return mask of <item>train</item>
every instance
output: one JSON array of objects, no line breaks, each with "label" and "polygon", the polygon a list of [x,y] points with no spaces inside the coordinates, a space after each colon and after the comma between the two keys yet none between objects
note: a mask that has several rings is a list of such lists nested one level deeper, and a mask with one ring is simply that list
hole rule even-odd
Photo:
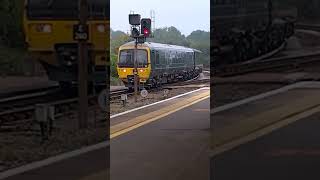
[{"label": "train", "polygon": [[[69,87],[77,84],[78,78],[78,41],[74,38],[75,28],[79,21],[79,0],[68,0],[68,2],[61,0],[25,0],[23,19],[23,24],[26,44],[29,53],[32,58],[40,63],[44,68],[47,74],[49,80],[59,82],[61,87]],[[103,0],[88,0],[88,19],[87,23],[89,36],[87,41],[88,51],[88,83],[94,86],[106,85],[109,72],[107,67],[110,60],[108,55],[110,38],[109,31],[110,20],[109,15],[109,1]]]},{"label": "train", "polygon": [[239,63],[264,55],[280,47],[286,40],[288,38],[294,34],[294,25],[295,21],[294,17],[285,15],[279,16],[276,13],[274,5],[271,0],[214,0],[211,11],[212,11],[212,30],[213,34],[211,44],[212,48],[211,55],[213,58],[212,69],[221,66]]},{"label": "train", "polygon": [[158,87],[163,84],[175,82],[181,80],[186,80],[194,78],[198,76],[202,71],[202,66],[197,64],[198,53],[201,53],[201,51],[194,49],[181,46],[157,43],[153,42],[145,42],[142,44],[138,44],[137,47],[135,41],[132,41],[120,46],[118,53],[117,70],[120,79],[125,85],[129,90],[133,90],[134,86],[134,71],[135,67],[134,63],[134,59],[136,56],[136,61],[137,73],[139,81],[139,88],[147,88]]}]

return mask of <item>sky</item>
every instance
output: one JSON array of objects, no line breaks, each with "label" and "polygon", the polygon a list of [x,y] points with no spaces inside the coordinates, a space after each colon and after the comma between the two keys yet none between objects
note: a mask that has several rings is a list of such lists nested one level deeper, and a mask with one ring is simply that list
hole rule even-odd
[{"label": "sky", "polygon": [[128,17],[131,11],[141,15],[141,18],[150,18],[150,11],[153,10],[155,11],[155,28],[169,27],[172,26],[176,27],[183,34],[187,36],[194,30],[199,30],[210,31],[210,0],[110,0],[110,18],[111,28],[114,30],[119,30],[127,32],[130,28]]}]

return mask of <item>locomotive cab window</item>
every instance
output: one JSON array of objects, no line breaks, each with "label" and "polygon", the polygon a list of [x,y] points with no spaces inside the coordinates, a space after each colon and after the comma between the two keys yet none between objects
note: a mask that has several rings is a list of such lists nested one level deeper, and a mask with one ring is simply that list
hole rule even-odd
[{"label": "locomotive cab window", "polygon": [[[118,65],[120,67],[134,67],[134,51],[133,49],[130,49],[126,50],[121,50],[120,53]],[[148,60],[147,51],[145,50],[137,50],[137,59],[138,67],[147,67],[148,65]]]}]

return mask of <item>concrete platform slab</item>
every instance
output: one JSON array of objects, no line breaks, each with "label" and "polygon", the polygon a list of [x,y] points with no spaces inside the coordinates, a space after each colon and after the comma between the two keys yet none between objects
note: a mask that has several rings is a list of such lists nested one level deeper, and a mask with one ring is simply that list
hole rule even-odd
[{"label": "concrete platform slab", "polygon": [[220,111],[216,109],[213,110],[213,114],[211,114],[211,125],[212,135],[211,142],[212,148],[222,145],[272,124],[283,120],[289,117],[311,109],[320,106],[320,82],[304,82],[282,88],[282,89],[256,96],[246,100],[229,105],[229,108],[225,107],[220,107]]},{"label": "concrete platform slab", "polygon": [[111,179],[116,180],[125,180],[129,179],[134,180],[148,179],[157,180],[174,180],[178,179],[189,180],[205,180],[209,179],[209,139],[210,135],[209,128],[209,97],[207,99],[162,118],[158,121],[151,123],[140,128],[118,137],[111,140]]}]

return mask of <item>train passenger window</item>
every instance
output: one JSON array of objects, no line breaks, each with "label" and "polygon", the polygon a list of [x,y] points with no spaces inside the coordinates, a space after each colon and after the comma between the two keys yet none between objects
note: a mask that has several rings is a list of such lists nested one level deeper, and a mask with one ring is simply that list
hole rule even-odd
[{"label": "train passenger window", "polygon": [[179,54],[179,52],[176,52],[176,57],[177,63],[180,63]]},{"label": "train passenger window", "polygon": [[160,56],[158,51],[156,51],[155,62],[155,64],[158,64],[156,65],[160,64]]},{"label": "train passenger window", "polygon": [[162,51],[160,54],[160,64],[166,64],[167,53],[166,53]]},{"label": "train passenger window", "polygon": [[179,53],[179,57],[180,63],[183,63],[182,53],[180,51]]}]

